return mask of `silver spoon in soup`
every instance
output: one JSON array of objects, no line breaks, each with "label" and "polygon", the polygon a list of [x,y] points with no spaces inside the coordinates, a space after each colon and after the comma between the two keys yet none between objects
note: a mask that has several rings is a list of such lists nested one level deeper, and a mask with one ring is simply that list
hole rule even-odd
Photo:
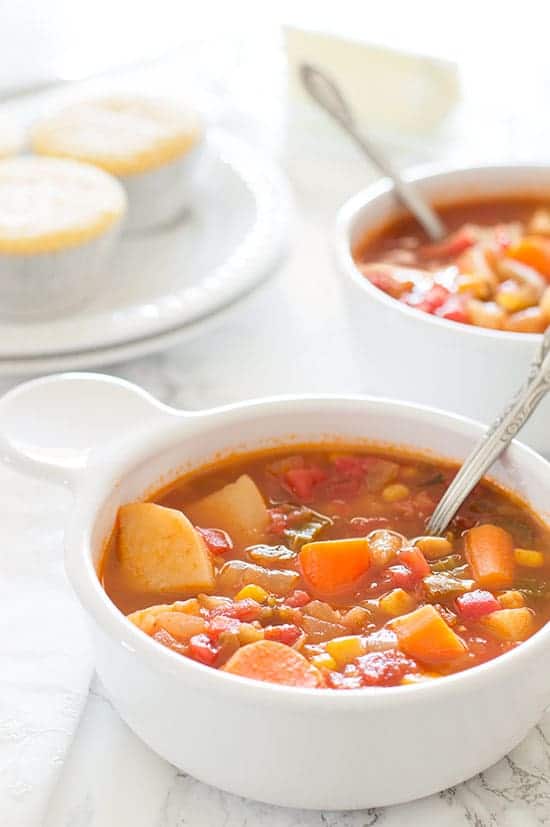
[{"label": "silver spoon in soup", "polygon": [[405,180],[388,159],[356,125],[354,117],[350,107],[338,85],[323,72],[309,64],[303,63],[300,68],[300,74],[303,85],[309,94],[341,127],[356,143],[367,158],[384,175],[390,178],[393,184],[395,195],[407,210],[412,213],[432,241],[439,241],[447,235],[447,231],[442,221],[431,206],[411,183]]},{"label": "silver spoon in soup", "polygon": [[508,405],[492,424],[467,458],[441,499],[430,519],[427,528],[429,533],[435,535],[443,533],[467,497],[511,441],[519,432],[550,389],[550,327],[548,327],[536,352],[535,357],[530,367],[527,379]]}]

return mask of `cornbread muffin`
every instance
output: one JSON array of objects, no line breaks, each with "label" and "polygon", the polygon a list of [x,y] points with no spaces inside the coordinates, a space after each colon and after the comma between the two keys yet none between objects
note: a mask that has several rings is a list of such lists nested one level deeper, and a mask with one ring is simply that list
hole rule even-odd
[{"label": "cornbread muffin", "polygon": [[24,137],[22,129],[16,121],[4,113],[0,113],[0,159],[17,154],[22,149]]},{"label": "cornbread muffin", "polygon": [[47,316],[67,310],[80,304],[100,289],[104,264],[116,238],[126,209],[126,197],[123,189],[115,178],[93,166],[70,160],[22,156],[0,161],[0,314],[15,318]]},{"label": "cornbread muffin", "polygon": [[117,176],[126,189],[129,209],[127,225],[136,230],[167,221],[175,217],[190,201],[191,185],[202,135],[200,124],[195,114],[162,100],[135,97],[110,97],[85,101],[69,106],[36,125],[32,134],[32,148],[37,154],[75,159],[93,164]]}]

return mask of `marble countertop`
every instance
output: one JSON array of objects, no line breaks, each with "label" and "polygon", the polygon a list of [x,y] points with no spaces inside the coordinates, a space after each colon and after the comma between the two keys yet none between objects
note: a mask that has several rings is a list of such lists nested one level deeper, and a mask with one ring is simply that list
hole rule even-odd
[{"label": "marble countertop", "polygon": [[[348,333],[345,306],[331,260],[330,234],[337,205],[373,177],[359,165],[355,151],[328,129],[321,134],[293,120],[284,163],[294,191],[296,211],[290,256],[280,271],[221,328],[186,345],[133,362],[110,366],[107,371],[138,383],[164,401],[178,407],[192,409],[274,393],[313,392],[361,392],[363,372],[355,357]],[[352,812],[321,812],[286,810],[248,801],[211,788],[178,771],[149,750],[121,721],[96,680],[92,682],[86,707],[48,809],[44,827],[209,827],[371,827],[414,827],[431,822],[439,827],[525,827],[550,823],[550,712],[511,754],[484,773],[455,788],[420,801],[389,808]],[[487,117],[473,132],[464,129],[429,145],[401,142],[398,155],[403,164],[441,158],[525,157],[528,144],[518,136],[517,120],[502,109],[498,120]],[[541,137],[536,158],[549,156]]]}]

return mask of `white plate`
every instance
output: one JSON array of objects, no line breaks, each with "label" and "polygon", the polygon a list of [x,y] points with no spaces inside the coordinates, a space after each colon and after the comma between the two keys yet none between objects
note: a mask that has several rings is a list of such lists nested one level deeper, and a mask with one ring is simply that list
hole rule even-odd
[{"label": "white plate", "polygon": [[204,169],[194,209],[179,221],[154,231],[128,236],[123,240],[112,266],[111,290],[81,311],[48,322],[0,323],[0,373],[29,372],[28,361],[36,365],[33,372],[42,370],[45,363],[66,367],[107,363],[99,354],[125,345],[140,346],[140,354],[148,351],[148,343],[162,348],[159,337],[184,334],[182,330],[226,307],[251,290],[274,269],[286,246],[289,212],[289,195],[285,179],[274,165],[259,157],[250,146],[221,129],[210,129],[206,143]]},{"label": "white plate", "polygon": [[218,311],[196,322],[160,334],[131,341],[111,347],[100,348],[44,356],[0,360],[0,376],[37,376],[45,373],[70,370],[85,370],[114,364],[151,354],[191,340],[212,331],[237,311],[242,312],[247,301],[256,296],[257,288],[250,293]]}]

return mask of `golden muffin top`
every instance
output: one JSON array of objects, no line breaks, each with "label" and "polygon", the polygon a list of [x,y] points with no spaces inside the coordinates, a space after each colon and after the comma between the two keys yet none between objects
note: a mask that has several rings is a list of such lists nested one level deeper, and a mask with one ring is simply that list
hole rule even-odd
[{"label": "golden muffin top", "polygon": [[134,97],[110,97],[85,101],[69,106],[36,125],[32,135],[33,150],[42,155],[72,158],[92,163],[116,175],[128,175],[148,171],[174,160],[188,152],[199,140],[201,133],[199,121],[195,114],[163,100]]},{"label": "golden muffin top", "polygon": [[120,183],[108,173],[90,165],[71,160],[22,156],[0,160],[0,254],[28,254],[54,251],[77,245],[103,233],[122,217],[126,209],[126,196]]}]

